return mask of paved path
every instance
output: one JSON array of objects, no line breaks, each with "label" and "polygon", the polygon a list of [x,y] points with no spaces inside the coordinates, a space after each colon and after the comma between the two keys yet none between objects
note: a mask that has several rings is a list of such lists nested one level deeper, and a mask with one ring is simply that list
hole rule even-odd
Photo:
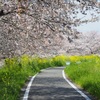
[{"label": "paved path", "polygon": [[34,80],[30,89],[29,96],[28,95],[28,100],[86,100],[85,98],[80,95],[82,94],[80,94],[68,84],[65,80],[62,75],[62,69],[63,71],[64,67],[58,67],[56,68],[52,68],[41,71],[42,72],[38,74]]}]

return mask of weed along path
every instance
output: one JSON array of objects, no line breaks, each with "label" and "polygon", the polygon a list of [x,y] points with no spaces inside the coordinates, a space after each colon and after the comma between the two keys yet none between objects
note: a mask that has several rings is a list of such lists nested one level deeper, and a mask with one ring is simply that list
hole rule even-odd
[{"label": "weed along path", "polygon": [[81,91],[74,86],[70,81],[67,80],[69,79],[66,79],[63,69],[65,68],[63,67],[57,67],[55,68],[51,68],[43,70],[37,75],[36,75],[35,79],[33,76],[33,78],[28,85],[27,89],[26,90],[26,94],[24,94],[23,98],[20,100],[92,100]]}]

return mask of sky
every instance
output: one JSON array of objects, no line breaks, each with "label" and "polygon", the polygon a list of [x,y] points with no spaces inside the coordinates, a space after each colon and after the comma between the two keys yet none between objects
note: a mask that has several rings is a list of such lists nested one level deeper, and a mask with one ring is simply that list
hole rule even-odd
[{"label": "sky", "polygon": [[78,27],[77,26],[77,30],[81,32],[86,32],[84,33],[88,32],[95,31],[99,33],[100,33],[100,19],[99,21],[91,23],[85,24],[83,24]]},{"label": "sky", "polygon": [[[83,24],[78,27],[77,28],[78,31],[87,33],[88,32],[95,31],[99,33],[100,33],[100,20],[95,22],[84,24]],[[84,16],[81,14],[78,15],[80,19],[81,18]],[[92,17],[88,14],[86,18],[85,16],[86,19]],[[92,11],[90,12],[89,10],[89,13],[92,13]],[[100,13],[99,15],[99,20],[100,18]],[[100,2],[100,0],[97,1]],[[98,16],[98,15],[97,14],[97,16]]]}]

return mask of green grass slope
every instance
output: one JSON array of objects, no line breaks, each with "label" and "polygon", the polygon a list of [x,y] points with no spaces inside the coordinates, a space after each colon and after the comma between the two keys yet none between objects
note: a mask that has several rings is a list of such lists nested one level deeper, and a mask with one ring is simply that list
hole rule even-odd
[{"label": "green grass slope", "polygon": [[84,89],[88,91],[88,92],[94,96],[99,100],[100,100],[100,57],[98,56],[93,55],[89,56],[74,56],[70,57],[70,60],[71,64],[65,68],[65,72],[70,79],[73,80],[73,81]]}]

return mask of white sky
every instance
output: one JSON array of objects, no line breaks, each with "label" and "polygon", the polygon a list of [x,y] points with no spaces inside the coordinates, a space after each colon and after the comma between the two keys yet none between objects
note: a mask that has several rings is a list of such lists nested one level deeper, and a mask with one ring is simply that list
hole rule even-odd
[{"label": "white sky", "polygon": [[[98,31],[96,32],[100,33],[100,19],[99,21],[91,23],[83,24],[78,27],[77,26],[78,31],[83,32],[87,32],[85,33],[92,31]],[[93,11],[89,11],[87,17],[85,17],[85,19],[88,18],[92,17],[90,15],[92,12]],[[79,14],[78,17],[81,18],[84,16],[81,14]],[[96,16],[99,16],[99,20],[100,18],[100,14]],[[100,0],[97,1],[100,2]]]},{"label": "white sky", "polygon": [[96,31],[100,33],[100,20],[97,22],[95,22],[86,24],[80,25],[78,28],[77,26],[78,31],[83,32],[85,32]]},{"label": "white sky", "polygon": [[[85,32],[96,31],[100,33],[100,14],[96,16],[99,16],[99,21],[89,23],[80,25],[81,26],[77,27],[78,31],[83,32]],[[93,13],[93,11],[89,11],[87,16],[82,19],[92,18],[91,17],[91,13]],[[81,18],[85,15],[79,14],[78,17]],[[94,14],[96,14],[95,12]]]}]

